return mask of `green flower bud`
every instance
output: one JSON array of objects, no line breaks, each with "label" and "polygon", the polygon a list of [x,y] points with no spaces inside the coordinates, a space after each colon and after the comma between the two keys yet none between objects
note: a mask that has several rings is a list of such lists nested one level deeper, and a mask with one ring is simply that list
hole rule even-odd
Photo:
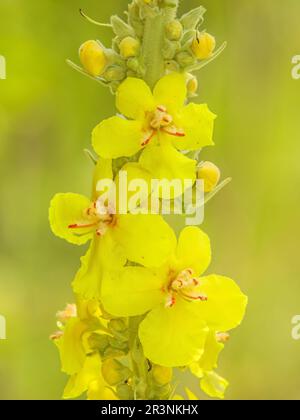
[{"label": "green flower bud", "polygon": [[112,386],[115,386],[125,381],[129,378],[131,374],[130,370],[115,359],[109,359],[105,361],[104,361],[102,365],[102,373],[103,377],[108,384]]},{"label": "green flower bud", "polygon": [[172,388],[170,384],[167,384],[167,385],[157,388],[155,388],[154,393],[153,399],[156,400],[168,400],[172,390]]},{"label": "green flower bud", "polygon": [[169,22],[168,22],[165,28],[166,35],[169,40],[172,41],[177,41],[181,39],[183,33],[183,29],[182,25],[179,20],[173,20]]},{"label": "green flower bud", "polygon": [[124,320],[120,319],[113,319],[109,322],[108,327],[109,329],[114,332],[123,332],[127,330],[127,326]]},{"label": "green flower bud", "polygon": [[92,333],[88,340],[89,344],[92,349],[96,349],[100,351],[102,353],[106,350],[109,345],[109,336],[107,335],[101,335],[96,333]]},{"label": "green flower bud", "polygon": [[198,80],[193,74],[189,73],[187,75],[187,89],[189,96],[194,96],[197,94],[198,88]]},{"label": "green flower bud", "polygon": [[136,58],[129,58],[127,62],[127,66],[129,70],[131,70],[136,73],[140,73],[141,69],[140,63],[138,59]]},{"label": "green flower bud", "polygon": [[114,348],[110,346],[104,351],[104,357],[108,357],[111,358],[116,357],[121,357],[127,354],[126,353],[126,352],[119,349]]},{"label": "green flower bud", "polygon": [[84,69],[91,75],[95,77],[102,75],[107,65],[108,61],[104,47],[94,40],[90,40],[82,44],[79,50],[79,57]]},{"label": "green flower bud", "polygon": [[119,340],[116,338],[111,338],[113,337],[109,338],[109,343],[111,346],[112,347],[116,349],[122,350],[122,351],[127,349],[128,347],[128,346],[127,342]]},{"label": "green flower bud", "polygon": [[181,52],[176,55],[176,60],[180,66],[184,68],[194,64],[195,63],[195,59],[190,53],[186,51],[187,52]]},{"label": "green flower bud", "polygon": [[174,57],[176,53],[180,48],[180,43],[175,41],[173,41],[165,40],[165,42],[163,50],[163,54],[164,58],[168,60],[172,60]]},{"label": "green flower bud", "polygon": [[180,21],[186,31],[187,30],[195,29],[198,25],[201,20],[203,20],[203,15],[205,14],[206,10],[204,7],[200,6],[188,12],[181,17]]},{"label": "green flower bud", "polygon": [[167,62],[166,60],[165,66],[166,70],[170,71],[171,72],[178,72],[180,69],[180,67],[178,63],[174,60],[168,60]]},{"label": "green flower bud", "polygon": [[119,47],[121,56],[126,59],[138,56],[140,51],[140,43],[138,39],[129,36],[127,37],[126,37],[120,42]]},{"label": "green flower bud", "polygon": [[198,59],[203,60],[209,58],[212,54],[216,46],[216,42],[215,38],[211,35],[207,33],[201,33],[197,32],[197,34],[192,43],[191,47],[192,51],[197,58]]},{"label": "green flower bud", "polygon": [[152,376],[154,381],[156,385],[161,386],[168,385],[171,381],[173,376],[173,372],[172,368],[169,368],[157,365],[154,365],[152,369]]},{"label": "green flower bud", "polygon": [[198,179],[202,179],[204,182],[204,192],[208,193],[209,192],[213,191],[219,182],[221,175],[220,169],[214,164],[211,162],[203,162],[199,168],[198,170],[198,174],[197,175]]},{"label": "green flower bud", "polygon": [[135,34],[133,28],[124,21],[119,17],[117,15],[113,15],[111,18],[111,23],[113,30],[116,35],[122,39],[128,36],[134,36]]},{"label": "green flower bud", "polygon": [[120,384],[122,385],[118,385],[116,391],[118,396],[120,400],[133,400],[134,398],[134,393],[132,387],[128,384]]},{"label": "green flower bud", "polygon": [[119,81],[123,80],[126,76],[126,72],[125,71],[122,67],[118,66],[111,66],[104,72],[102,76],[105,80],[110,81]]}]

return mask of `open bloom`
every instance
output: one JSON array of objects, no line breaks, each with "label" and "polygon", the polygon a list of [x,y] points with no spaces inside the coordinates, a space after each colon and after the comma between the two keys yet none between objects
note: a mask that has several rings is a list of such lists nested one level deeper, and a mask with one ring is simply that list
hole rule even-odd
[{"label": "open bloom", "polygon": [[186,82],[183,74],[171,73],[160,80],[155,87],[153,94],[147,84],[142,79],[130,78],[126,79],[120,86],[117,92],[117,108],[122,115],[113,117],[103,121],[93,131],[92,140],[95,151],[102,157],[108,159],[134,155],[143,149],[139,163],[157,179],[195,179],[195,161],[183,155],[180,151],[189,150],[197,150],[203,146],[212,145],[213,127],[215,115],[209,111],[207,105],[191,104],[185,106],[187,94]]},{"label": "open bloom", "polygon": [[229,335],[225,333],[216,333],[215,331],[211,330],[208,335],[206,341],[203,355],[198,361],[190,365],[189,367],[193,375],[200,379],[200,389],[211,397],[216,398],[224,399],[226,389],[227,389],[229,384],[227,380],[218,375],[215,370],[218,366],[218,361],[219,355],[224,348],[224,342],[228,340]]},{"label": "open bloom", "polygon": [[200,277],[209,265],[211,258],[210,240],[198,227],[187,227],[182,231],[172,257],[160,269],[148,269],[141,267],[125,267],[108,282],[104,280],[102,299],[105,309],[114,316],[134,316],[147,314],[140,325],[139,335],[146,357],[155,363],[167,367],[188,365],[199,360],[203,353],[208,333],[210,329],[221,332],[225,332],[234,328],[240,324],[244,316],[247,300],[233,280],[226,277],[215,275]]},{"label": "open bloom", "polygon": [[[101,290],[101,282],[105,276],[109,276],[113,270],[123,267],[127,260],[149,267],[157,266],[165,261],[176,240],[174,233],[160,215],[153,215],[116,214],[116,210],[111,208],[98,196],[94,188],[92,200],[82,195],[70,193],[55,195],[51,203],[49,217],[52,230],[54,234],[74,244],[81,245],[91,240],[91,244],[87,253],[81,260],[82,264],[73,282],[74,291],[87,299],[100,298]],[[112,178],[111,161],[100,160],[96,169],[95,179]]]},{"label": "open bloom", "polygon": [[102,322],[100,309],[96,301],[85,301],[80,298],[77,305],[68,305],[66,309],[58,313],[58,320],[65,320],[60,325],[60,333],[52,337],[59,351],[61,362],[61,370],[70,376],[63,395],[64,399],[76,398],[87,391],[89,399],[105,400],[110,399],[117,399],[113,390],[106,382],[101,372],[102,361],[99,353],[94,351],[89,345],[89,338],[93,332],[97,332],[97,328],[102,327]]}]

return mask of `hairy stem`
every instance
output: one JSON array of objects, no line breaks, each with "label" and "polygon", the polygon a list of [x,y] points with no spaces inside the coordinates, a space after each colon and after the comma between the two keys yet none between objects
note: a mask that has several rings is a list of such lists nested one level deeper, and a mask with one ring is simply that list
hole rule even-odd
[{"label": "hairy stem", "polygon": [[173,19],[176,14],[176,8],[166,8],[146,18],[143,42],[143,48],[142,53],[145,70],[144,79],[152,90],[157,82],[165,73],[165,62],[163,54],[165,35],[165,25],[169,20]]}]

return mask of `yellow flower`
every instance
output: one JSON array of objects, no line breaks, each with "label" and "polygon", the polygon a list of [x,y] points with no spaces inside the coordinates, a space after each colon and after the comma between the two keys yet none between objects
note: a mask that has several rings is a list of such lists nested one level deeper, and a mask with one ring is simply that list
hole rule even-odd
[{"label": "yellow flower", "polygon": [[108,159],[134,155],[141,150],[140,164],[157,179],[188,179],[195,180],[195,169],[196,161],[185,156],[179,151],[188,150],[196,150],[204,146],[212,145],[213,127],[215,115],[209,111],[207,105],[190,104],[185,106],[187,90],[184,74],[171,73],[160,80],[155,87],[153,94],[148,86],[143,80],[132,78],[126,79],[119,87],[117,93],[117,108],[127,119],[121,116],[115,116],[100,123],[93,131],[92,140],[94,148],[101,157]]},{"label": "yellow flower", "polygon": [[[100,298],[101,294],[101,281],[113,271],[123,267],[127,260],[146,266],[158,265],[165,261],[176,241],[174,233],[160,215],[150,215],[117,214],[115,209],[109,207],[98,198],[95,191],[97,182],[94,180],[94,191],[92,200],[82,195],[70,193],[55,195],[51,203],[49,214],[50,223],[53,233],[73,244],[81,245],[91,240],[91,244],[87,253],[81,260],[82,264],[73,282],[74,292],[81,295],[87,299]],[[95,179],[100,180],[105,178],[112,179],[111,161],[104,161],[100,159],[96,169]]]},{"label": "yellow flower", "polygon": [[82,44],[79,50],[79,56],[82,64],[85,70],[91,75],[95,77],[100,76],[104,72],[108,62],[105,52],[104,48],[98,42],[93,40],[89,40]]},{"label": "yellow flower", "polygon": [[242,293],[234,281],[226,277],[215,275],[200,277],[209,265],[211,258],[210,240],[198,227],[187,227],[181,233],[175,253],[160,269],[146,269],[142,267],[126,267],[108,281],[104,281],[102,299],[105,309],[114,316],[131,316],[142,315],[149,312],[140,325],[139,334],[145,354],[153,363],[168,367],[188,365],[199,360],[203,354],[208,332],[212,330],[225,332],[238,326],[243,319],[248,299]]},{"label": "yellow flower", "polygon": [[102,364],[101,359],[98,353],[94,353],[86,356],[84,363],[79,372],[71,376],[65,388],[63,396],[64,399],[68,399],[77,398],[87,391],[88,399],[91,400],[118,400],[114,391],[105,381],[101,373],[101,368]]},{"label": "yellow flower", "polygon": [[198,59],[203,60],[209,58],[212,54],[216,46],[216,42],[215,38],[211,35],[205,32],[206,33],[200,33],[198,32],[195,39],[194,39],[192,43],[192,47],[191,47],[194,54]]}]

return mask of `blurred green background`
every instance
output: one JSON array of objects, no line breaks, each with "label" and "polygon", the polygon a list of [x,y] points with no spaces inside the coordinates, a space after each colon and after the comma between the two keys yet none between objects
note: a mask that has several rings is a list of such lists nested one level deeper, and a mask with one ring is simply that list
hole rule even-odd
[{"label": "blurred green background", "polygon": [[[212,237],[214,261],[210,271],[229,275],[237,280],[250,299],[247,316],[242,326],[233,335],[221,359],[219,373],[229,379],[231,385],[226,397],[237,399],[300,399],[300,343],[291,339],[291,317],[300,313],[299,215],[300,95],[300,83],[291,78],[291,57],[300,53],[299,0],[251,0],[201,0],[208,10],[205,26],[221,42],[226,39],[229,45],[222,57],[200,72],[200,101],[207,101],[213,111],[218,114],[215,136],[216,147],[204,152],[203,157],[214,161],[221,167],[224,176],[233,176],[233,182],[207,206],[204,228]],[[73,299],[70,284],[84,250],[71,246],[50,234],[47,217],[49,200],[57,192],[89,192],[92,166],[81,151],[90,144],[90,132],[97,123],[114,112],[114,101],[108,90],[71,70],[65,63],[66,58],[77,60],[77,49],[84,40],[98,38],[109,46],[111,35],[110,30],[96,27],[83,20],[78,13],[79,6],[96,19],[107,21],[111,14],[120,13],[126,8],[127,0],[102,1],[98,0],[0,0],[0,54],[7,59],[7,81],[0,80],[0,236],[0,312],[7,318],[7,341],[0,341],[0,399],[60,399],[66,379],[60,372],[58,353],[47,337],[55,328],[55,312]],[[181,12],[199,4],[199,0],[182,0]]]}]

